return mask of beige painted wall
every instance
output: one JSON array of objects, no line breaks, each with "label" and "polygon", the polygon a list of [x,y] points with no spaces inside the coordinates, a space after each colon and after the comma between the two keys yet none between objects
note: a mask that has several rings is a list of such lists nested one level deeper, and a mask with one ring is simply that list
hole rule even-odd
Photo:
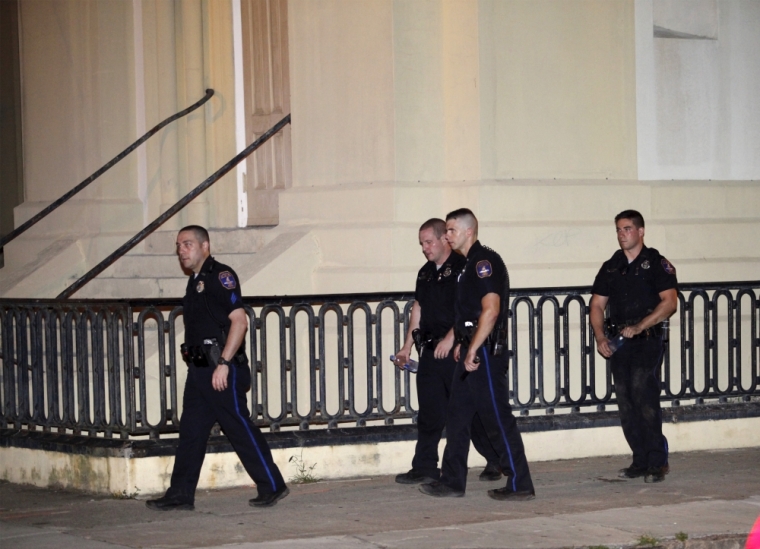
[{"label": "beige painted wall", "polygon": [[315,1],[290,1],[294,162],[294,186],[377,181],[453,181],[514,178],[636,178],[636,162],[634,23],[633,3],[621,1],[503,0],[460,1],[448,0],[352,2],[348,0]]},{"label": "beige painted wall", "polygon": [[481,102],[483,179],[520,178],[636,178],[635,60],[633,2],[590,0],[571,2],[564,0],[481,0],[480,5],[480,52],[482,83]]},{"label": "beige painted wall", "polygon": [[[135,134],[134,81],[132,67],[132,23],[131,4],[124,2],[31,0],[20,3],[24,164],[26,201],[47,201],[55,199],[85,178],[126,146]],[[88,196],[110,196],[122,198],[137,198],[135,158],[117,165],[99,184],[88,191]]]},{"label": "beige painted wall", "polygon": [[388,0],[365,0],[361,2],[342,0],[290,0],[289,5],[289,46],[291,54],[291,105],[293,120],[293,186],[329,185],[346,182],[390,181],[394,179],[393,47],[393,18],[392,3]]},{"label": "beige painted wall", "polygon": [[[135,228],[154,218],[235,155],[234,75],[230,1],[185,0],[178,2],[116,0],[112,2],[31,0],[21,3],[21,29],[23,122],[26,198],[31,203],[52,201],[81,181],[160,121],[202,98],[207,87],[215,88],[215,96],[208,105],[164,129],[78,196],[83,198],[140,200],[144,206],[143,219],[133,219]],[[236,226],[237,192],[233,174],[221,181],[208,193],[204,193],[169,225],[193,222],[225,227]],[[83,229],[98,232],[98,226]]]}]

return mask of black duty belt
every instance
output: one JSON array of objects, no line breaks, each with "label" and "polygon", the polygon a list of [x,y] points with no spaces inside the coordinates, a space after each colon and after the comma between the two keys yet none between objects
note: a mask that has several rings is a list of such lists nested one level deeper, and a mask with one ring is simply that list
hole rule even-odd
[{"label": "black duty belt", "polygon": [[[608,319],[605,323],[606,333],[608,337],[616,337],[624,328],[636,325],[641,319],[623,322],[621,323],[613,323]],[[664,329],[663,323],[659,323],[642,331],[629,339],[638,339],[661,338],[663,337]]]},{"label": "black duty belt", "polygon": [[[183,343],[180,349],[183,360],[189,365],[191,364],[197,367],[215,367],[219,362],[222,350],[216,338],[205,339],[203,345],[188,345]],[[233,358],[232,363],[238,366],[247,363],[247,357],[242,347]]]},{"label": "black duty belt", "polygon": [[442,340],[444,336],[436,336],[431,333],[426,331],[424,332],[416,328],[412,333],[413,340],[419,354],[424,349],[434,350],[440,341]]},{"label": "black duty belt", "polygon": [[[488,335],[484,343],[490,351],[493,356],[498,356],[502,354],[506,341],[506,334],[505,330],[495,329]],[[465,347],[469,347],[473,336],[477,328],[477,323],[471,323],[473,326],[466,326],[464,331],[455,328],[455,341]]]}]

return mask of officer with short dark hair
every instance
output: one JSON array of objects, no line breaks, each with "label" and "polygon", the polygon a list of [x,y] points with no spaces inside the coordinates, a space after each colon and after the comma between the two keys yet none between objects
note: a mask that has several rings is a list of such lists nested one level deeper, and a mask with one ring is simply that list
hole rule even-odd
[{"label": "officer with short dark hair", "polygon": [[248,319],[243,306],[238,276],[231,268],[218,262],[210,255],[209,233],[201,226],[188,226],[180,230],[177,239],[177,252],[184,269],[191,271],[183,303],[185,343],[182,347],[182,355],[188,365],[178,446],[170,486],[164,497],[146,501],[147,507],[156,510],[193,510],[195,492],[205,455],[208,438],[214,423],[218,422],[258,489],[258,496],[248,501],[251,506],[268,507],[288,495],[289,491],[273,459],[267,441],[251,419],[245,396],[251,385],[251,372],[244,348]]},{"label": "officer with short dark hair", "polygon": [[[669,471],[667,441],[662,432],[659,371],[663,360],[666,332],[661,324],[676,312],[678,303],[676,268],[656,250],[644,245],[645,226],[643,216],[636,210],[625,210],[615,217],[617,237],[621,249],[602,265],[594,281],[590,310],[590,319],[600,354],[610,360],[622,428],[627,441],[633,452],[632,465],[619,471],[620,478],[633,478],[644,477],[645,482],[662,482]],[[612,347],[611,339],[623,335],[624,344],[616,349]],[[609,305],[609,319],[605,327],[605,310]]]},{"label": "officer with short dark hair", "polygon": [[508,357],[506,350],[506,319],[508,312],[509,279],[506,267],[497,253],[481,245],[477,238],[478,231],[477,220],[469,209],[459,209],[446,216],[447,239],[453,249],[466,257],[466,263],[458,278],[454,325],[458,343],[454,355],[457,365],[453,380],[446,425],[447,441],[442,464],[441,481],[420,486],[420,491],[428,495],[442,497],[462,497],[465,492],[467,477],[467,460],[472,420],[477,412],[485,427],[491,443],[500,457],[501,469],[508,478],[506,487],[487,491],[490,497],[499,500],[526,500],[536,497],[521,436],[509,402],[509,389],[507,377]]},{"label": "officer with short dark hair", "polygon": [[[412,345],[416,345],[419,355],[419,364],[416,376],[416,385],[419,407],[417,421],[418,437],[411,470],[396,476],[396,482],[404,484],[416,484],[434,482],[440,478],[438,447],[446,421],[446,413],[456,362],[453,357],[454,337],[454,305],[456,294],[456,279],[465,264],[464,257],[452,251],[445,237],[446,225],[442,219],[433,218],[423,223],[419,230],[419,242],[427,261],[418,272],[414,301],[404,345],[395,355],[395,363],[401,369],[409,361]],[[502,478],[498,456],[490,443],[480,420],[476,414],[472,427],[472,441],[478,452],[486,458],[487,464],[479,478],[485,481],[494,481]]]}]

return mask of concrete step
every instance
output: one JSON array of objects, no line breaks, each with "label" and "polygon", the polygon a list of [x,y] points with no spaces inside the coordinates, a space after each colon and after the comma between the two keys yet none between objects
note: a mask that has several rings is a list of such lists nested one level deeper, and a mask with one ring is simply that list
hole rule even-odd
[{"label": "concrete step", "polygon": [[[500,253],[507,264],[520,263],[560,267],[564,263],[574,264],[578,262],[600,264],[611,256],[617,248],[614,226],[611,221],[603,223],[580,223],[574,224],[485,222],[480,225],[480,241]],[[760,219],[750,221],[672,222],[655,221],[647,224],[646,244],[657,249],[678,267],[677,258],[699,258],[706,261],[742,261],[760,259],[754,236],[760,232]],[[408,224],[365,224],[351,227],[351,241],[367,243],[367,246],[345,246],[346,228],[342,226],[318,225],[311,232],[319,242],[324,266],[384,267],[388,265],[419,267],[424,259],[416,241],[418,225],[412,227]]]},{"label": "concrete step", "polygon": [[[318,266],[311,274],[311,279],[315,288],[319,288],[320,293],[337,293],[379,291],[412,291],[421,261],[417,266],[382,267],[372,266]],[[507,262],[512,288],[523,288],[578,286],[591,286],[602,263],[602,259],[597,262],[578,262],[553,265],[529,263]],[[748,259],[719,259],[711,260],[674,258],[672,262],[677,266],[679,283],[686,283],[755,280],[760,278],[760,258]]]},{"label": "concrete step", "polygon": [[[177,256],[173,254],[169,255],[149,254],[131,254],[123,257],[103,272],[98,278],[111,278],[115,279],[132,278],[171,278],[190,274],[184,272]],[[211,255],[219,262],[228,265],[237,271],[253,253],[222,253]]]},{"label": "concrete step", "polygon": [[[140,200],[123,198],[79,199],[75,198],[66,203],[32,227],[29,231],[30,235],[38,236],[47,235],[78,234],[88,228],[95,228],[104,233],[109,233],[125,231],[135,234],[143,225],[143,205]],[[50,202],[30,202],[26,201],[14,209],[14,220],[16,228],[50,204]]]},{"label": "concrete step", "polygon": [[[271,238],[272,229],[252,228],[244,228],[242,229],[213,229],[209,231],[212,254],[233,254],[257,252]],[[165,231],[154,231],[130,253],[143,254],[175,255],[176,251],[177,230]]]},{"label": "concrete step", "polygon": [[647,221],[663,220],[738,219],[757,218],[760,201],[760,186],[751,181],[699,181],[573,180],[556,181],[538,180],[509,180],[509,181],[351,184],[326,187],[292,188],[279,194],[281,225],[310,224],[406,222],[420,223],[429,217],[442,217],[448,212],[463,206],[473,209],[481,222],[550,222],[611,223],[614,214],[629,208],[639,209]]},{"label": "concrete step", "polygon": [[72,299],[123,299],[157,297],[175,297],[180,298],[184,295],[188,277],[175,278],[97,278],[91,281],[74,295]]}]

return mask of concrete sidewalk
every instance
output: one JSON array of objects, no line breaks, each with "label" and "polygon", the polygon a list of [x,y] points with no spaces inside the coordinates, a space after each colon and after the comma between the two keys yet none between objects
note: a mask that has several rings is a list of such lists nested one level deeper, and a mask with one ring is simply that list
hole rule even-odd
[{"label": "concrete sidewalk", "polygon": [[642,479],[624,481],[616,478],[616,471],[629,463],[620,457],[610,457],[535,463],[531,466],[538,497],[530,502],[497,502],[487,497],[486,490],[504,484],[479,482],[476,469],[471,472],[466,497],[439,499],[422,495],[415,486],[396,485],[391,476],[291,486],[291,494],[272,509],[253,509],[246,504],[256,490],[242,488],[198,493],[195,512],[156,512],[148,510],[140,499],[119,499],[0,483],[0,546],[4,549],[51,548],[97,549],[123,547],[223,547],[261,549],[313,547],[335,549],[401,548],[546,548],[635,545],[643,535],[666,542],[683,531],[689,538],[685,545],[672,540],[670,547],[715,548],[744,547],[744,538],[760,514],[760,449],[671,454],[671,473],[662,484],[645,484]]}]

